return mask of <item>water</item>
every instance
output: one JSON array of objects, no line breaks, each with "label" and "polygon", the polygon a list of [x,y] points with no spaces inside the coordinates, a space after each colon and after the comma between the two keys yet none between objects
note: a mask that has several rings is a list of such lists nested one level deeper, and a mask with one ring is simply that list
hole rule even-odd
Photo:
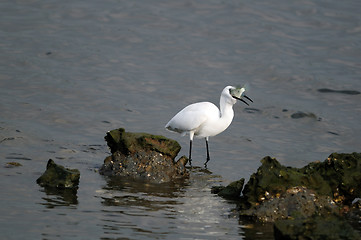
[{"label": "water", "polygon": [[[259,160],[266,155],[275,157],[284,164],[299,167],[316,160],[323,160],[332,152],[351,152],[360,150],[361,85],[361,21],[359,1],[223,1],[76,1],[20,1],[1,1],[0,32],[0,140],[1,230],[3,239],[116,239],[273,239],[272,225],[256,226],[238,220],[231,212],[235,205],[211,194],[209,187],[248,177],[260,166]],[[235,118],[228,130],[210,140],[211,160],[208,165],[209,172],[196,167],[186,185],[169,185],[155,186],[124,181],[114,182],[100,176],[96,171],[109,153],[103,138],[108,130],[124,126],[128,131],[139,131],[165,135],[179,141],[183,147],[179,155],[188,154],[188,139],[164,130],[164,126],[175,113],[187,104],[207,100],[218,104],[220,92],[227,85],[242,85],[247,82],[252,87],[248,94],[254,101],[250,108],[240,103],[235,104]],[[80,169],[81,174],[80,185],[77,194],[46,191],[34,182],[43,172],[49,158],[67,167]],[[193,153],[194,165],[202,166],[206,156],[204,140],[199,139],[194,142]],[[18,162],[23,166],[8,168],[7,162]],[[306,113],[309,117],[297,118],[297,112]],[[317,91],[324,88],[341,92]]]}]

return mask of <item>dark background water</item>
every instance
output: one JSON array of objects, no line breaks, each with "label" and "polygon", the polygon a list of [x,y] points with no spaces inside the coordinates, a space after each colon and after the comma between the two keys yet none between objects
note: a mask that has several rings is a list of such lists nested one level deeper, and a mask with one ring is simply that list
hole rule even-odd
[{"label": "dark background water", "polygon": [[[361,83],[361,2],[357,1],[202,1],[2,1],[0,5],[0,156],[1,214],[0,227],[4,239],[86,239],[90,238],[169,239],[182,238],[273,239],[271,227],[254,228],[232,216],[231,210],[235,205],[210,194],[211,185],[225,184],[243,177],[247,179],[260,165],[259,160],[266,155],[274,156],[283,164],[299,167],[312,161],[323,160],[332,152],[349,152],[360,151]],[[235,117],[230,127],[223,133],[210,139],[211,160],[208,165],[209,172],[196,168],[186,186],[166,185],[162,187],[124,182],[114,183],[100,176],[96,171],[109,152],[102,137],[109,130],[123,126],[127,131],[138,131],[164,135],[180,142],[183,147],[180,156],[188,152],[188,138],[165,131],[164,126],[175,113],[188,104],[199,101],[210,101],[218,104],[221,90],[228,85],[242,85],[246,83],[250,85],[249,95],[255,102],[249,107],[239,103],[234,106]],[[49,157],[67,167],[80,169],[81,174],[80,185],[77,194],[50,192],[36,185],[35,181],[45,169]],[[202,166],[206,156],[203,139],[195,139],[193,151],[194,166]],[[7,162],[19,162],[21,167],[8,168]]]}]

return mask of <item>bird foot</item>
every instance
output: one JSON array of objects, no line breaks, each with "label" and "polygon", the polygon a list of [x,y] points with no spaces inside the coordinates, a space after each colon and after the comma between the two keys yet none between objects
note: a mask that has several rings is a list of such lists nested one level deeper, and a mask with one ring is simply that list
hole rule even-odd
[{"label": "bird foot", "polygon": [[207,168],[207,163],[209,162],[210,158],[208,156],[207,159],[205,163],[204,164],[205,168]]},{"label": "bird foot", "polygon": [[192,167],[192,160],[193,159],[189,158],[189,166]]}]

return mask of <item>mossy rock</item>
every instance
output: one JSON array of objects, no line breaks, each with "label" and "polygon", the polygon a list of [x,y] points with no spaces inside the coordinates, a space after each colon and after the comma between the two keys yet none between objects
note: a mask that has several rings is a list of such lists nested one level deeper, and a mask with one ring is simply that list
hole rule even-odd
[{"label": "mossy rock", "polygon": [[361,153],[343,154],[333,153],[323,162],[317,162],[311,163],[302,168],[296,168],[283,166],[274,158],[267,156],[261,160],[262,165],[258,168],[257,172],[251,175],[250,179],[245,186],[242,193],[246,202],[253,206],[283,194],[288,189],[294,187],[305,187],[313,190],[319,195],[323,195],[332,197],[334,201],[345,204],[348,204],[361,195]]},{"label": "mossy rock", "polygon": [[334,197],[334,201],[340,203],[349,205],[355,198],[359,198],[361,195],[361,153],[353,153],[349,154],[341,153],[332,153],[324,162],[318,163],[311,163],[299,170],[310,176],[312,176],[316,174],[321,176],[325,180],[329,186],[331,190],[330,196]]},{"label": "mossy rock", "polygon": [[244,178],[239,179],[241,180],[235,181],[226,186],[213,186],[211,190],[211,192],[227,199],[236,199],[240,198],[241,191],[242,191],[245,180]]},{"label": "mossy rock", "polygon": [[241,217],[250,217],[257,221],[266,222],[273,222],[276,220],[285,219],[306,218],[315,215],[320,215],[325,216],[331,214],[339,214],[339,209],[332,200],[331,197],[318,195],[312,190],[302,187],[294,187],[286,190],[286,192],[279,196],[266,200],[261,204],[244,209],[241,209],[239,213]]},{"label": "mossy rock", "polygon": [[51,159],[49,159],[46,169],[42,176],[39,177],[36,181],[38,184],[44,187],[49,187],[65,189],[76,188],[78,187],[80,177],[80,173],[79,170],[66,168],[62,166],[57,164]]},{"label": "mossy rock", "polygon": [[275,222],[274,227],[274,233],[275,239],[283,239],[296,240],[300,239],[321,240],[325,239],[334,240],[342,239],[347,240],[360,240],[361,238],[358,232],[352,228],[352,226],[344,219],[336,215],[330,215],[328,216],[315,216],[308,218],[301,218],[285,220],[279,220]]},{"label": "mossy rock", "polygon": [[108,132],[105,137],[106,142],[110,148],[112,153],[119,151],[125,155],[127,155],[146,150],[155,151],[168,156],[174,159],[180,151],[181,147],[177,141],[170,139],[160,135],[156,135],[145,133],[140,133],[126,132],[124,128],[119,128]]},{"label": "mossy rock", "polygon": [[111,150],[112,155],[106,158],[102,167],[99,169],[99,173],[106,176],[115,176],[156,183],[160,183],[176,181],[182,181],[190,175],[185,167],[188,160],[185,156],[181,157],[178,161],[175,161],[175,156],[180,152],[181,147],[177,141],[162,136],[145,133],[140,133],[126,132],[122,127],[108,132],[105,137],[107,143]]},{"label": "mossy rock", "polygon": [[306,186],[319,192],[324,195],[331,195],[331,189],[329,186],[319,174],[310,175],[301,171],[297,168],[287,167],[282,165],[274,158],[267,156],[261,160],[262,165],[258,169],[256,173],[252,174],[242,193],[243,193],[245,199],[252,205],[256,204],[280,195],[286,192],[287,189],[297,186]]},{"label": "mossy rock", "polygon": [[185,167],[185,166],[188,161],[187,157],[183,156],[176,162],[168,157],[165,157],[156,151],[148,152],[141,151],[134,154],[125,155],[120,152],[116,152],[104,160],[104,163],[99,170],[100,174],[111,177],[122,177],[134,180],[137,180],[155,183],[161,183],[177,181],[181,181],[188,177],[189,174]]}]

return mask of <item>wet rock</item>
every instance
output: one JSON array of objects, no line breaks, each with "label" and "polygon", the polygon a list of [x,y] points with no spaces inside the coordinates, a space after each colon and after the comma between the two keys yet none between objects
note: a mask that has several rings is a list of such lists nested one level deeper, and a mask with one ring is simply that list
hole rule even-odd
[{"label": "wet rock", "polygon": [[247,107],[248,108],[244,108],[244,111],[248,113],[261,113],[262,111],[260,109]]},{"label": "wet rock", "polygon": [[310,164],[299,170],[310,176],[318,174],[322,177],[326,184],[325,183],[324,189],[328,185],[331,191],[330,195],[336,203],[350,205],[354,199],[361,196],[361,153],[344,154],[340,153],[333,153],[323,162],[319,163],[315,162]]},{"label": "wet rock", "polygon": [[274,233],[275,239],[287,239],[291,240],[306,239],[315,240],[332,239],[336,240],[341,239],[357,240],[361,238],[357,231],[355,231],[349,223],[342,218],[338,216],[334,215],[328,215],[327,217],[315,216],[308,218],[301,218],[289,220],[279,220],[275,222],[274,227]]},{"label": "wet rock", "polygon": [[46,169],[42,176],[41,176],[35,181],[40,185],[46,187],[59,188],[63,189],[72,188],[77,188],[79,183],[80,174],[79,170],[66,168],[60,165],[56,164],[55,163],[52,159],[49,159]]},{"label": "wet rock", "polygon": [[178,153],[180,151],[181,147],[177,141],[158,135],[154,135],[146,133],[141,133],[125,132],[125,129],[119,128],[108,132],[105,138],[110,149],[111,149],[111,154],[118,151],[125,155],[133,154],[140,151],[155,151],[174,159]]},{"label": "wet rock", "polygon": [[256,173],[252,174],[242,193],[244,202],[251,206],[258,205],[265,201],[279,196],[286,192],[288,188],[304,186],[308,189],[312,189],[317,194],[331,197],[336,203],[349,204],[356,198],[361,195],[361,153],[343,154],[333,153],[323,162],[317,162],[311,163],[302,168],[295,168],[283,166],[275,159],[270,157],[266,157],[261,160],[262,165],[258,169]]},{"label": "wet rock", "polygon": [[6,168],[10,168],[19,167],[23,165],[17,162],[7,162],[5,166]]},{"label": "wet rock", "polygon": [[182,147],[175,141],[161,136],[144,133],[136,133],[126,132],[121,128],[107,132],[105,139],[111,150],[112,155],[106,158],[103,165],[99,171],[101,175],[112,176],[117,176],[130,178],[158,183],[168,182],[185,178],[189,175],[185,167],[185,166],[189,159],[183,156],[175,163],[174,159]]},{"label": "wet rock", "polygon": [[335,90],[326,88],[325,88],[318,89],[318,92],[325,93],[337,93],[351,95],[356,95],[360,94],[360,92],[355,90]]},{"label": "wet rock", "polygon": [[[357,226],[361,217],[359,206],[361,191],[361,153],[344,154],[332,153],[325,161],[311,163],[302,168],[295,168],[283,166],[274,158],[266,157],[261,160],[262,165],[258,168],[256,173],[252,174],[249,180],[242,191],[241,197],[237,200],[239,217],[244,221],[249,221],[265,223],[274,223],[275,239],[360,239],[359,234],[353,229],[352,219],[355,219]],[[219,192],[225,188],[218,187],[215,192]]]},{"label": "wet rock", "polygon": [[264,202],[261,204],[240,211],[240,216],[252,217],[254,219],[263,222],[274,222],[275,220],[284,219],[307,218],[316,215],[320,215],[324,216],[330,214],[337,214],[339,210],[335,203],[334,203],[330,197],[317,195],[313,190],[310,190],[304,187],[292,187],[294,188],[287,189],[286,192],[281,195]]},{"label": "wet rock", "polygon": [[316,118],[318,117],[313,113],[307,113],[299,111],[294,113],[291,116],[291,118],[295,119],[306,118],[311,118],[320,120],[320,118]]},{"label": "wet rock", "polygon": [[244,178],[239,179],[241,180],[235,181],[226,186],[213,186],[211,190],[211,192],[227,199],[236,199],[240,198],[241,191],[242,191],[245,180]]},{"label": "wet rock", "polygon": [[[250,179],[245,186],[243,192],[243,202],[245,202],[250,206],[258,206],[259,204],[271,199],[279,197],[281,194],[286,193],[287,189],[297,186],[311,186],[316,188],[324,186],[318,184],[324,180],[318,175],[309,177],[309,176],[300,172],[295,168],[282,166],[275,158],[266,157],[261,160],[262,165],[258,168],[257,172],[251,175]],[[326,186],[321,189],[321,191],[327,194],[331,194],[331,190]]]},{"label": "wet rock", "polygon": [[240,198],[237,191],[242,188],[234,187],[236,182],[226,187],[216,187],[212,188],[212,192],[224,197],[234,199],[238,196],[238,203],[239,215],[243,218],[252,219],[264,222],[273,222],[280,219],[287,219],[308,218],[316,215],[321,216],[326,216],[349,211],[349,206],[356,205],[357,200],[361,194],[361,153],[343,154],[333,153],[323,162],[314,162],[309,164],[302,168],[295,168],[283,166],[274,158],[266,157],[261,160],[262,165],[258,169],[256,173],[252,174],[249,180],[243,189]]},{"label": "wet rock", "polygon": [[361,209],[361,198],[356,198],[352,203],[352,207],[354,208]]}]

